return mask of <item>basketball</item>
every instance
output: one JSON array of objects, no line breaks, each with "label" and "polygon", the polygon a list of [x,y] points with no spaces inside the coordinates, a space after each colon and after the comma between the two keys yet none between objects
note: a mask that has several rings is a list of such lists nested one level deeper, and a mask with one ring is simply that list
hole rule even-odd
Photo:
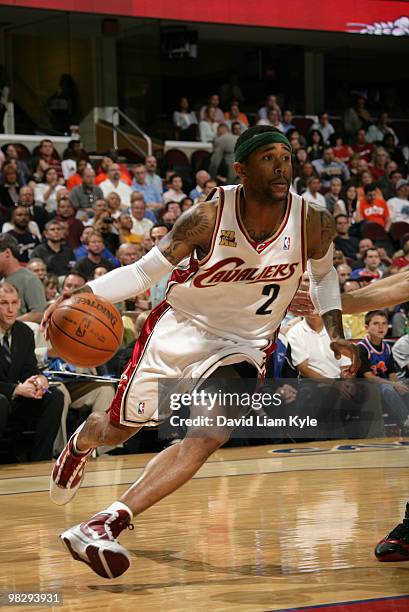
[{"label": "basketball", "polygon": [[121,343],[123,335],[123,325],[120,313],[112,304],[103,298],[90,293],[79,293],[64,301],[55,309],[50,318],[48,331],[50,340],[53,348],[61,358],[74,365],[85,367],[92,367],[100,365],[109,360],[117,351]]}]

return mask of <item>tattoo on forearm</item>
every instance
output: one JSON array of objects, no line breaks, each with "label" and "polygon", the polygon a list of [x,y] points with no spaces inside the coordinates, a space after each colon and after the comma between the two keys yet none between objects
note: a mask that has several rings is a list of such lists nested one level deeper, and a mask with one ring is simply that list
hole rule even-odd
[{"label": "tattoo on forearm", "polygon": [[203,209],[199,207],[183,215],[176,223],[172,231],[169,235],[164,237],[161,247],[162,254],[172,263],[175,264],[179,263],[184,254],[187,245],[193,247],[201,245],[207,241],[211,231],[211,225],[208,214]]},{"label": "tattoo on forearm", "polygon": [[335,235],[335,225],[333,217],[326,211],[322,211],[320,215],[321,217],[321,240],[323,244],[329,245],[332,241]]},{"label": "tattoo on forearm", "polygon": [[322,318],[327,332],[331,340],[331,341],[340,338],[344,339],[344,335],[342,319],[342,310],[331,310],[322,315]]},{"label": "tattoo on forearm", "polygon": [[310,203],[307,219],[308,253],[308,257],[312,256],[319,259],[325,255],[336,233],[335,230],[335,221],[329,211],[315,208]]}]

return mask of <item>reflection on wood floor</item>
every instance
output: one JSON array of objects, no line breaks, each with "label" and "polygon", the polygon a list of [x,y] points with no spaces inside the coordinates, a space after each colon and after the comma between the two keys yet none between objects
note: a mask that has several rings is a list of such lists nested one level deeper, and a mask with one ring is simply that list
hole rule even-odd
[{"label": "reflection on wood floor", "polygon": [[363,443],[318,442],[293,446],[262,446],[219,450],[187,485],[134,520],[136,530],[124,532],[119,540],[131,551],[133,560],[130,570],[118,579],[109,581],[96,576],[84,565],[73,561],[63,550],[57,535],[65,528],[87,518],[108,505],[138,476],[149,455],[102,457],[89,465],[84,485],[73,502],[65,507],[54,506],[48,499],[48,483],[51,464],[43,463],[0,467],[0,496],[2,512],[2,533],[0,551],[0,591],[59,591],[63,593],[65,610],[95,610],[238,611],[280,610],[336,602],[396,597],[409,594],[409,564],[380,564],[373,557],[374,544],[400,520],[409,492],[409,443],[377,440]]}]

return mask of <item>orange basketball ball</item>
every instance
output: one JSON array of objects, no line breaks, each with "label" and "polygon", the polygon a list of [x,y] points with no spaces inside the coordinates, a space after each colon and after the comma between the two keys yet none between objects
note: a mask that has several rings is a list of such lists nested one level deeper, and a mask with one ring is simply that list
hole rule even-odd
[{"label": "orange basketball ball", "polygon": [[49,336],[52,346],[59,356],[71,364],[84,367],[94,367],[105,363],[116,353],[122,341],[123,333],[123,325],[120,313],[111,303],[99,296],[85,292],[75,294],[69,299],[62,302],[53,312],[50,319],[48,328]]}]

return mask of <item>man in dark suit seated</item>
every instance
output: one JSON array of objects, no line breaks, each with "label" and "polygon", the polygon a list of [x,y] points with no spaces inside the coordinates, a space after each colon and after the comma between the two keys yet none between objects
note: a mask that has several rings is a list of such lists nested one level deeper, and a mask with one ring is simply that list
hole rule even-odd
[{"label": "man in dark suit seated", "polygon": [[[35,461],[52,459],[53,443],[59,428],[63,409],[64,399],[63,394],[57,389],[48,389],[48,379],[40,373],[37,366],[33,331],[24,323],[16,320],[20,305],[19,295],[15,287],[8,283],[0,284],[0,421],[12,430],[15,442],[13,451],[19,459]],[[19,447],[21,434],[27,430],[34,430],[35,434],[30,448],[26,450]]]}]

